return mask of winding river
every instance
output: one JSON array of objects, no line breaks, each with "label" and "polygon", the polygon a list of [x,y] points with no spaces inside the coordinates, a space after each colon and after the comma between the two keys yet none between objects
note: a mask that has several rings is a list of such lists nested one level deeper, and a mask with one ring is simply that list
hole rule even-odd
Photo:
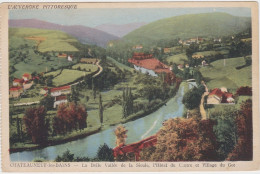
[{"label": "winding river", "polygon": [[[115,137],[114,132],[115,126],[95,134],[89,136],[82,139],[77,140],[63,144],[52,146],[47,147],[42,149],[27,151],[13,153],[10,155],[11,161],[30,161],[41,158],[47,160],[54,160],[58,155],[62,155],[67,149],[76,156],[93,158],[97,153],[99,146],[105,143],[110,147],[115,147]],[[184,93],[184,87],[185,86],[181,85],[176,95],[171,99],[166,104],[156,111],[144,117],[124,124],[124,125],[128,131],[127,136],[126,142],[127,144],[135,142],[150,136],[156,133],[162,126],[163,121],[169,119],[169,118],[180,117],[183,115],[184,105],[182,104],[182,100]],[[189,87],[190,89],[191,87],[190,82]]]}]

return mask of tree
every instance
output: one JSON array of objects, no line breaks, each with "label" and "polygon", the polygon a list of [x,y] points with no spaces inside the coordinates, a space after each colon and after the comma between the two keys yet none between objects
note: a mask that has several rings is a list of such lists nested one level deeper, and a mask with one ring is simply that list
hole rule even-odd
[{"label": "tree", "polygon": [[201,94],[202,95],[200,91],[197,87],[194,87],[191,89],[186,93],[185,94],[182,101],[186,108],[190,110],[196,108],[200,105],[201,98]]},{"label": "tree", "polygon": [[51,95],[48,94],[47,96],[43,98],[40,102],[40,105],[42,105],[48,110],[49,110],[53,109],[54,99]]},{"label": "tree", "polygon": [[103,109],[104,111],[103,107],[102,102],[102,97],[100,92],[99,97],[99,116],[101,125],[102,127],[103,119]]},{"label": "tree", "polygon": [[103,161],[114,161],[113,150],[114,149],[110,148],[107,144],[103,144],[105,145],[101,145],[98,150],[97,155],[98,160]]},{"label": "tree", "polygon": [[41,107],[35,107],[27,109],[25,114],[23,118],[26,128],[27,134],[31,136],[33,144],[34,143],[41,144],[46,143],[46,142],[48,135],[49,124],[49,120],[45,118],[46,114],[46,111],[44,106],[39,106]]},{"label": "tree", "polygon": [[116,146],[119,146],[125,144],[125,143],[127,136],[126,134],[127,132],[126,128],[122,125],[119,125],[115,130],[114,132],[116,136]]},{"label": "tree", "polygon": [[55,133],[58,134],[67,134],[65,133],[70,132],[73,130],[81,130],[87,127],[87,113],[85,107],[82,105],[76,105],[75,103],[71,102],[72,103],[64,104],[60,104],[57,111],[57,115],[54,117],[53,124],[53,128]]},{"label": "tree", "polygon": [[[157,134],[157,143],[155,147],[148,158],[150,161],[200,161],[217,160],[217,155],[216,151],[217,147],[216,138],[213,131],[213,127],[215,122],[211,120],[203,120],[203,121],[192,118],[187,119],[181,118],[177,118],[173,119],[170,119],[164,122],[162,127]],[[140,157],[142,158],[146,158],[148,157]],[[140,153],[143,154],[148,154],[146,153]]]},{"label": "tree", "polygon": [[239,113],[238,114],[236,118],[236,123],[238,138],[237,144],[233,150],[228,156],[227,160],[234,161],[239,161],[243,160],[244,161],[248,161],[253,159],[253,143],[252,116],[252,100],[249,99],[241,104]]}]

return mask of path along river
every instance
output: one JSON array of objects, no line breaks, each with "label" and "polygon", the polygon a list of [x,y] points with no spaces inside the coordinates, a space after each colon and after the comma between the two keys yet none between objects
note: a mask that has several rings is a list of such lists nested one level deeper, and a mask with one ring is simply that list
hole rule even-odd
[{"label": "path along river", "polygon": [[[47,160],[54,160],[58,155],[62,155],[67,149],[76,156],[93,158],[97,153],[99,146],[105,143],[110,147],[115,148],[115,139],[114,130],[116,126],[114,126],[100,132],[84,138],[63,144],[52,146],[47,147],[42,149],[27,151],[12,153],[11,156],[11,161],[30,161],[41,158]],[[175,97],[169,100],[166,104],[156,111],[144,117],[124,124],[124,125],[128,131],[127,136],[126,142],[127,144],[135,142],[150,136],[156,133],[162,126],[163,121],[171,118],[180,117],[183,115],[184,105],[182,104],[182,100],[184,93],[184,87],[185,86],[181,85]],[[188,87],[191,88],[191,83]]]}]

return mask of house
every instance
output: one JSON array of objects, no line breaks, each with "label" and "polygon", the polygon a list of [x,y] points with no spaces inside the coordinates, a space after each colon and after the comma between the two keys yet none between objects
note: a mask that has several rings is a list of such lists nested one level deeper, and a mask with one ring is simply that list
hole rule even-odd
[{"label": "house", "polygon": [[171,49],[169,48],[164,48],[164,53],[171,53]]},{"label": "house", "polygon": [[23,84],[23,89],[25,90],[30,89],[33,84],[33,81],[25,81]]},{"label": "house", "polygon": [[14,87],[21,86],[22,86],[22,85],[24,81],[24,79],[14,79],[13,81],[13,85]]},{"label": "house", "polygon": [[234,103],[233,93],[232,95],[232,93],[228,93],[226,89],[225,91],[224,88],[218,89],[220,88],[216,88],[212,90],[209,94],[207,100],[207,104],[213,104],[230,103]]},{"label": "house", "polygon": [[63,95],[55,97],[53,108],[55,108],[61,104],[63,103],[67,103],[68,102],[67,97],[66,95]]},{"label": "house", "polygon": [[48,88],[46,86],[44,89],[43,87],[40,91],[41,96],[42,95],[46,95],[48,92]]},{"label": "house", "polygon": [[220,43],[222,41],[221,38],[214,38],[214,42],[216,42]]},{"label": "house", "polygon": [[59,53],[58,56],[58,58],[67,58],[67,54],[63,53]]},{"label": "house", "polygon": [[194,54],[193,53],[192,58],[197,59],[205,58],[204,57],[204,55],[198,54]]},{"label": "house", "polygon": [[80,61],[82,63],[92,64],[96,64],[98,60],[97,58],[81,58]]},{"label": "house", "polygon": [[67,59],[69,60],[67,61],[73,61],[73,59],[72,55],[69,55]]},{"label": "house", "polygon": [[168,79],[171,79],[167,81],[170,83],[174,81],[175,77],[174,73],[170,70],[170,67],[164,64],[158,60],[159,59],[154,58],[152,54],[138,53],[134,53],[131,59],[128,59],[128,62],[132,64],[136,70],[141,72],[142,73],[150,75],[156,77],[158,77],[158,74],[165,73]]},{"label": "house", "polygon": [[180,64],[177,66],[179,70],[182,70],[183,69],[183,65],[181,64]]},{"label": "house", "polygon": [[24,73],[22,77],[24,81],[27,81],[32,79],[32,78],[31,74],[27,73]]},{"label": "house", "polygon": [[23,88],[19,86],[17,87],[13,87],[9,89],[9,98],[16,98],[20,97],[20,96],[23,92]]},{"label": "house", "polygon": [[143,48],[143,46],[141,45],[136,45],[132,47],[134,48],[133,49],[139,50]]},{"label": "house", "polygon": [[69,94],[71,93],[71,86],[64,86],[60,87],[53,88],[49,91],[51,92],[51,96],[56,97],[57,96]]},{"label": "house", "polygon": [[185,64],[185,68],[189,68],[189,64]]},{"label": "house", "polygon": [[208,65],[204,59],[201,64],[203,65],[201,66],[208,66]]}]

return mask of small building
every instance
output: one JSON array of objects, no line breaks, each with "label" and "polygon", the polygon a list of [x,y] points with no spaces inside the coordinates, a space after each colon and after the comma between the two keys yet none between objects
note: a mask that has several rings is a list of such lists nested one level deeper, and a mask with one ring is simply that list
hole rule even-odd
[{"label": "small building", "polygon": [[69,60],[67,61],[71,61],[69,62],[73,61],[73,59],[72,55],[69,55],[67,59]]},{"label": "small building", "polygon": [[143,48],[143,46],[141,45],[136,45],[132,47],[134,48],[133,49],[139,50]]},{"label": "small building", "polygon": [[183,65],[181,64],[180,64],[176,67],[180,70],[184,69],[183,68]]},{"label": "small building", "polygon": [[23,92],[23,88],[19,86],[15,87],[13,87],[9,89],[9,98],[16,98],[20,97],[20,96]]},{"label": "small building", "polygon": [[193,57],[191,58],[198,59],[204,58],[204,55],[199,54],[195,54],[191,56]]},{"label": "small building", "polygon": [[169,48],[164,48],[164,53],[167,53],[165,54],[170,53],[171,53],[171,49]]},{"label": "small building", "polygon": [[63,53],[59,53],[58,56],[58,58],[67,58],[67,54]]},{"label": "small building", "polygon": [[32,79],[32,78],[31,74],[27,73],[24,73],[22,77],[24,81],[27,81]]},{"label": "small building", "polygon": [[23,84],[23,89],[26,90],[31,88],[33,84],[33,81],[25,81]]},{"label": "small building", "polygon": [[51,92],[51,96],[56,97],[57,96],[69,94],[71,93],[71,86],[63,86],[61,87],[53,88],[49,91]]},{"label": "small building", "polygon": [[203,65],[201,66],[208,66],[208,65],[204,59],[201,64]]},{"label": "small building", "polygon": [[98,60],[97,58],[81,58],[80,61],[82,63],[92,64],[96,64]]},{"label": "small building", "polygon": [[48,94],[48,88],[46,87],[44,88],[42,88],[39,93],[42,95],[44,95]]},{"label": "small building", "polygon": [[63,103],[67,103],[68,102],[67,97],[66,95],[63,95],[55,97],[53,108],[55,108],[61,104]]},{"label": "small building", "polygon": [[189,64],[185,64],[185,68],[189,68]]},{"label": "small building", "polygon": [[228,93],[226,89],[223,86],[221,89],[217,88],[213,89],[209,94],[207,100],[207,104],[213,104],[230,103],[234,103],[233,93],[232,95],[232,93]]},{"label": "small building", "polygon": [[13,81],[13,85],[14,87],[21,86],[22,86],[22,85],[24,81],[24,79],[14,79]]}]

